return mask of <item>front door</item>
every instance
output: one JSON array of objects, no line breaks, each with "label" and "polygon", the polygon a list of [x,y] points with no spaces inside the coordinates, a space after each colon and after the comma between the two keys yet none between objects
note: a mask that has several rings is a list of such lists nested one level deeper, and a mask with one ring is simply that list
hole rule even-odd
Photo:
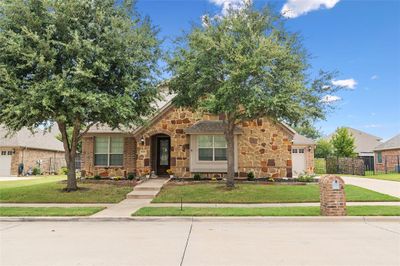
[{"label": "front door", "polygon": [[157,148],[156,169],[156,174],[159,175],[167,175],[167,169],[171,168],[170,167],[170,138],[168,137],[158,137],[157,140]]}]

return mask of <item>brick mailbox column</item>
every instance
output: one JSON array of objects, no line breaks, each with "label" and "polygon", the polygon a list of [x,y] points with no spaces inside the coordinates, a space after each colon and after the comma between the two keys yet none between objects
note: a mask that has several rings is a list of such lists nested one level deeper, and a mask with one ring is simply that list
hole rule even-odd
[{"label": "brick mailbox column", "polygon": [[320,207],[321,215],[326,216],[346,216],[346,202],[344,188],[344,182],[342,178],[338,176],[332,175],[327,175],[320,178],[319,184],[320,188]]}]

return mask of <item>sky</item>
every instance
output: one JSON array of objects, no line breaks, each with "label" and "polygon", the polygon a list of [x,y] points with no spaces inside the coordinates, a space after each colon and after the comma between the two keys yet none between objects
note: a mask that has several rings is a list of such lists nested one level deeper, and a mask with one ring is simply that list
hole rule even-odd
[{"label": "sky", "polygon": [[[328,95],[323,99],[336,107],[333,112],[328,113],[325,121],[317,121],[315,125],[325,135],[329,134],[339,127],[344,126],[352,127],[380,137],[386,140],[400,133],[400,0],[385,1],[357,0],[300,0],[266,1],[253,1],[257,9],[269,4],[285,16],[287,29],[301,34],[304,46],[312,56],[310,63],[312,67],[311,73],[316,73],[321,69],[331,71],[338,71],[338,76],[331,82],[346,87],[335,95]],[[141,14],[149,16],[154,24],[160,29],[159,37],[163,39],[163,46],[164,50],[173,49],[173,40],[181,35],[185,31],[190,30],[192,24],[201,25],[201,16],[205,14],[218,15],[223,15],[229,5],[239,7],[243,0],[138,0],[137,9]]]}]

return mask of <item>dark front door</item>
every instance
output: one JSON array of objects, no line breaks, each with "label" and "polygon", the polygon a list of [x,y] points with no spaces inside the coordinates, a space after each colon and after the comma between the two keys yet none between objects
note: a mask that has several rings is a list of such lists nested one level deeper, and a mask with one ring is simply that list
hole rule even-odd
[{"label": "dark front door", "polygon": [[157,140],[157,148],[156,167],[157,165],[156,174],[159,175],[167,175],[167,169],[171,168],[170,167],[170,138],[168,137],[158,137]]}]

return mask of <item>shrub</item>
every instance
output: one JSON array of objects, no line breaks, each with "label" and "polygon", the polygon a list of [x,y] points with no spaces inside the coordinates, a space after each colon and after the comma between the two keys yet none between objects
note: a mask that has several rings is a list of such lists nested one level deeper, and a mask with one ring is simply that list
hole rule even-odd
[{"label": "shrub", "polygon": [[306,173],[299,175],[299,177],[297,179],[297,181],[302,182],[313,182],[314,180],[315,175],[307,174]]},{"label": "shrub", "polygon": [[130,180],[134,180],[135,178],[135,174],[133,173],[128,173],[127,177],[129,181]]},{"label": "shrub", "polygon": [[62,175],[67,175],[68,173],[68,168],[66,167],[61,167],[59,171],[59,174]]},{"label": "shrub", "polygon": [[251,171],[247,174],[247,180],[249,181],[253,181],[255,177],[254,173]]},{"label": "shrub", "polygon": [[201,178],[200,174],[196,173],[196,175],[195,173],[193,177],[194,179],[194,180],[198,181],[198,180],[202,179]]},{"label": "shrub", "polygon": [[37,167],[34,167],[32,171],[32,174],[35,175],[40,175],[41,173],[41,169]]},{"label": "shrub", "polygon": [[95,175],[94,178],[96,180],[100,180],[101,178],[101,176],[99,175]]}]

